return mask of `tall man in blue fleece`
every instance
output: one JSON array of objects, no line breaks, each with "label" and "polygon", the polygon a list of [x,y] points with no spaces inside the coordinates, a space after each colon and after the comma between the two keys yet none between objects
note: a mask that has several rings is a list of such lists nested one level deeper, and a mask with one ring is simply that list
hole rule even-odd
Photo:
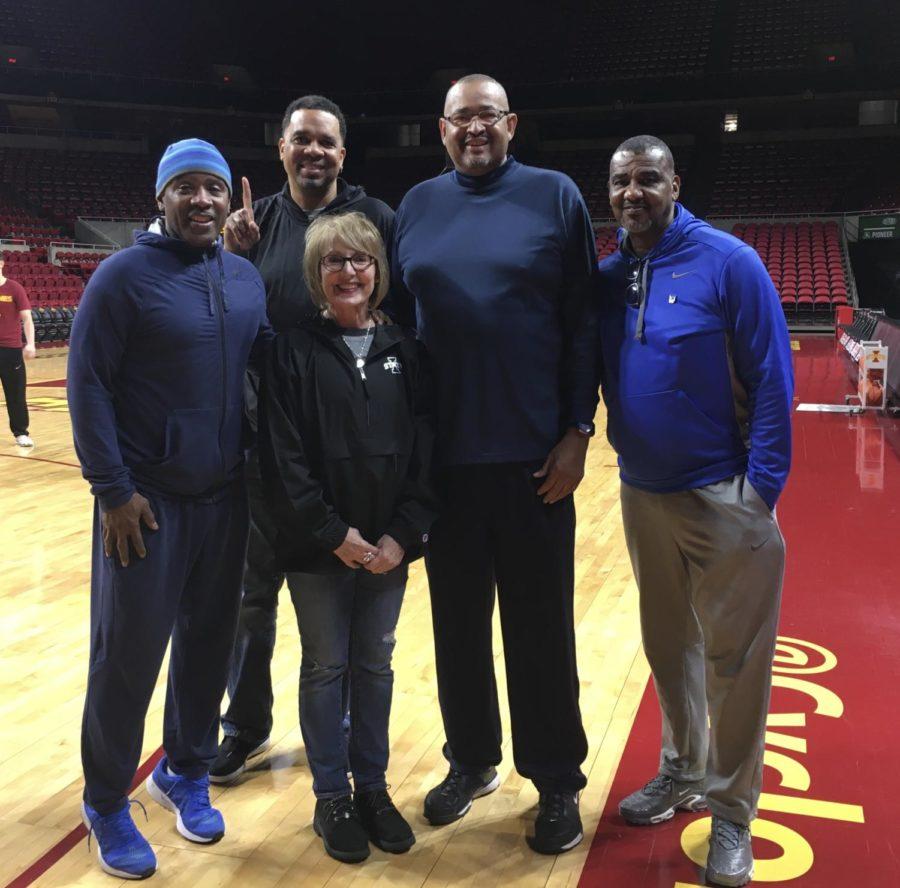
[{"label": "tall man in blue fleece", "polygon": [[444,510],[433,528],[426,560],[432,602],[439,697],[447,740],[448,776],[425,797],[425,815],[433,825],[449,823],[465,815],[475,798],[498,788],[501,735],[491,633],[495,581],[500,605],[515,765],[540,791],[540,806],[530,847],[552,855],[574,847],[583,838],[577,796],[586,781],[580,767],[588,750],[580,714],[573,611],[575,513],[572,493],[581,480],[597,399],[594,238],[586,206],[573,181],[557,172],[523,166],[506,153],[517,124],[502,85],[483,74],[459,79],[447,94],[439,131],[455,170],[415,186],[403,200],[395,219],[395,304],[407,297],[435,366],[439,454],[445,498]]},{"label": "tall man in blue fleece", "polygon": [[653,136],[637,136],[622,143],[611,158],[609,185],[610,204],[621,229],[620,250],[601,263],[601,330],[604,399],[608,409],[608,437],[619,456],[624,531],[639,589],[643,643],[653,674],[664,720],[659,775],[620,803],[620,813],[628,823],[650,825],[670,819],[676,811],[710,808],[713,815],[707,879],[717,885],[738,886],[752,879],[753,863],[749,830],[761,787],[765,731],[784,566],[784,543],[773,511],[790,468],[793,377],[788,334],[775,290],[761,261],[750,247],[696,218],[677,201],[680,184],[669,147]]},{"label": "tall man in blue fleece", "polygon": [[165,756],[146,783],[150,796],[177,815],[177,831],[194,842],[215,842],[224,835],[224,821],[209,803],[207,770],[217,751],[218,712],[235,632],[248,527],[247,498],[243,479],[242,420],[243,379],[250,359],[258,359],[270,335],[261,278],[249,261],[223,251],[218,236],[228,211],[232,185],[229,167],[216,147],[195,138],[170,145],[160,161],[155,193],[163,217],[135,237],[135,244],[104,261],[86,288],[72,331],[67,386],[76,450],[95,499],[91,600],[90,666],[82,729],[82,758],[86,780],[82,817],[94,836],[102,869],[116,876],[141,879],[156,871],[155,855],[130,818],[128,794],[141,754],[144,720],[168,641],[172,640],[163,737]]}]

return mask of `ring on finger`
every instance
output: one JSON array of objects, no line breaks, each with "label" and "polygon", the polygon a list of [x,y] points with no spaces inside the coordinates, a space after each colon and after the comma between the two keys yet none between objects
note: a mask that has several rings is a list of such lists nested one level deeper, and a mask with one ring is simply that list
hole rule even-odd
[{"label": "ring on finger", "polygon": [[367,552],[362,559],[363,563],[367,564],[371,562],[375,557],[375,553],[371,552]]}]

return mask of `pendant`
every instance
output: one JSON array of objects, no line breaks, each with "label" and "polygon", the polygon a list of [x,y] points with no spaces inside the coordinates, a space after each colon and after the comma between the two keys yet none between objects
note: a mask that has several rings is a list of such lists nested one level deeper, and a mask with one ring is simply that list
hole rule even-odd
[{"label": "pendant", "polygon": [[365,360],[362,358],[356,358],[356,366],[359,370],[361,379],[365,380],[367,379],[364,368],[365,364]]}]

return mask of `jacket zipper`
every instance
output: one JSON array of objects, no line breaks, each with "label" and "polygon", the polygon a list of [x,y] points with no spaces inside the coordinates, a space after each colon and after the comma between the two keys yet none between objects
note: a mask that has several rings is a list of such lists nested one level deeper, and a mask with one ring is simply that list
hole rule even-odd
[{"label": "jacket zipper", "polygon": [[219,287],[213,283],[212,276],[207,264],[207,280],[214,293],[217,309],[219,332],[221,363],[221,404],[219,430],[220,468],[220,477],[224,480],[226,472],[223,438],[226,420],[227,408],[227,358],[224,298]]}]

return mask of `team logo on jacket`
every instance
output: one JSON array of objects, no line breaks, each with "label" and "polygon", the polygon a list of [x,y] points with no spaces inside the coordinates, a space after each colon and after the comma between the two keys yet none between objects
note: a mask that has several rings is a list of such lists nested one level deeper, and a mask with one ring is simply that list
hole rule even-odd
[{"label": "team logo on jacket", "polygon": [[397,358],[393,356],[388,356],[383,365],[385,370],[395,375],[401,374],[402,366]]},{"label": "team logo on jacket", "polygon": [[671,292],[668,296],[668,303],[670,304],[674,304],[677,300],[677,298],[676,294],[671,294]]}]

